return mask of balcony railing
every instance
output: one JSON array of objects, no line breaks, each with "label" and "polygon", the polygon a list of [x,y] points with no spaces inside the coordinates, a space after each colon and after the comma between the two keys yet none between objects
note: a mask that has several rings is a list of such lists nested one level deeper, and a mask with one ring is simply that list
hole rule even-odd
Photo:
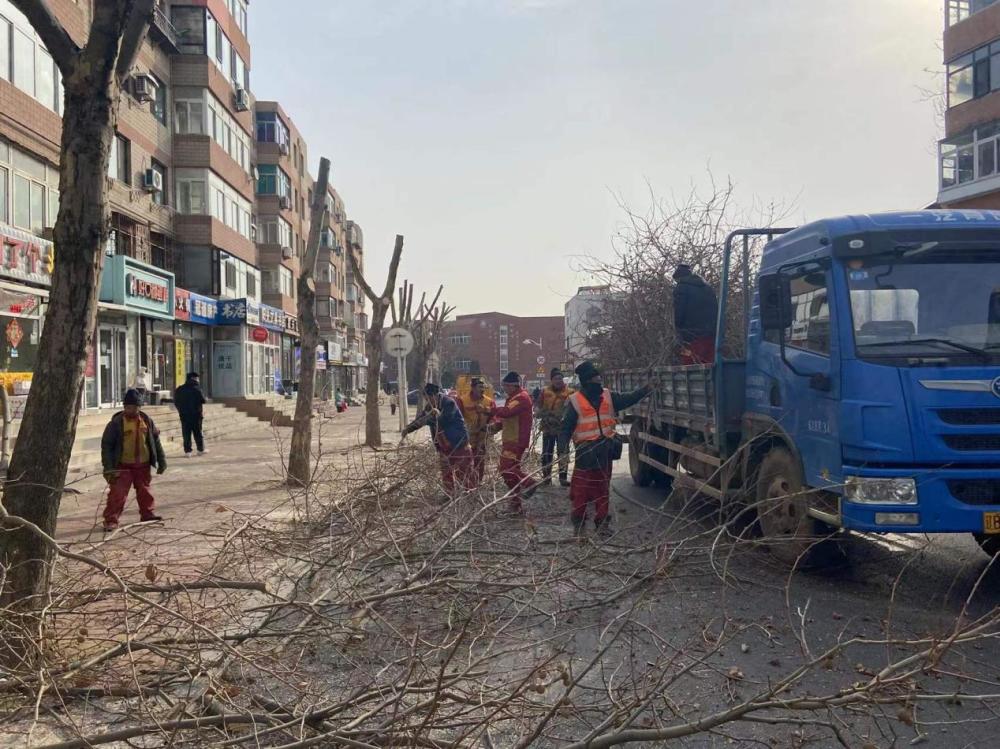
[{"label": "balcony railing", "polygon": [[947,0],[945,5],[946,21],[946,25],[950,27],[962,21],[996,3],[999,0]]},{"label": "balcony railing", "polygon": [[168,18],[164,9],[162,3],[157,3],[154,9],[149,31],[150,35],[175,53],[179,53],[178,38],[178,33],[176,28]]}]

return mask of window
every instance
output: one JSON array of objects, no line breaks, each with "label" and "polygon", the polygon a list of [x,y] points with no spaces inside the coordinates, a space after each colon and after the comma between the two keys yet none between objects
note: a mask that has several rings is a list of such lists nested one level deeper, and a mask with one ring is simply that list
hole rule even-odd
[{"label": "window", "polygon": [[8,201],[8,185],[9,173],[6,168],[0,167],[0,221],[4,222],[8,221],[7,209]]},{"label": "window", "polygon": [[[831,320],[828,293],[827,272],[812,263],[799,270],[797,274],[790,279],[791,295],[791,313],[792,323],[784,332],[784,339],[787,346],[826,355],[830,354]],[[777,337],[770,333],[767,339],[775,343]]]},{"label": "window", "polygon": [[461,372],[470,372],[472,368],[472,360],[458,360],[454,362],[454,370]]},{"label": "window", "polygon": [[126,184],[131,184],[130,142],[121,135],[116,134],[114,142],[112,143],[108,166],[108,176],[121,181]]},{"label": "window", "polygon": [[947,68],[947,78],[948,108],[953,107],[1000,89],[1000,40],[989,45],[985,45],[948,63]]},{"label": "window", "polygon": [[289,140],[289,131],[287,127],[283,122],[276,112],[258,112],[256,118],[257,140],[260,142],[266,142],[282,144],[288,144]]},{"label": "window", "polygon": [[178,39],[178,46],[182,54],[206,54],[206,13],[204,8],[173,5],[171,9],[171,20],[177,31]]},{"label": "window", "polygon": [[255,297],[257,294],[256,276],[252,270],[246,270],[246,281],[247,295]]},{"label": "window", "polygon": [[258,167],[258,178],[257,193],[264,195],[277,195],[281,197],[289,196],[291,192],[291,184],[290,179],[287,174],[276,165],[266,164],[260,164]]},{"label": "window", "polygon": [[13,53],[14,71],[13,82],[16,87],[35,97],[35,46],[33,38],[16,27],[13,32]]},{"label": "window", "polygon": [[454,345],[468,345],[471,340],[471,336],[468,334],[456,334],[449,337],[449,342]]},{"label": "window", "polygon": [[183,179],[177,178],[177,191],[178,195],[177,200],[178,211],[183,214],[205,214],[205,180],[199,180]]},{"label": "window", "polygon": [[262,235],[261,242],[265,244],[270,244],[288,247],[292,247],[292,228],[290,223],[279,217],[273,217],[265,220],[262,225]]},{"label": "window", "polygon": [[154,99],[152,106],[152,110],[155,117],[162,125],[167,126],[167,88],[165,84],[154,77],[153,79],[155,84]]},{"label": "window", "polygon": [[29,190],[30,226],[30,230],[36,234],[41,234],[45,227],[45,215],[46,203],[45,190],[44,186],[35,182],[31,182]]},{"label": "window", "polygon": [[210,96],[208,105],[209,113],[210,132],[214,139],[246,173],[250,173],[249,155],[250,151],[250,137],[238,124],[228,111],[214,96]]},{"label": "window", "polygon": [[57,113],[61,112],[61,95],[59,74],[54,62],[28,21],[8,0],[0,0],[0,78],[12,82],[16,87],[35,98],[47,107]]},{"label": "window", "polygon": [[947,25],[951,26],[964,20],[974,14],[994,4],[998,0],[947,0],[946,7],[947,21]]},{"label": "window", "polygon": [[163,185],[163,189],[152,192],[152,199],[154,203],[165,206],[168,202],[166,197],[168,193],[167,170],[163,165],[152,159],[150,168],[155,173],[159,174]]},{"label": "window", "polygon": [[[48,191],[48,208],[46,226],[49,227],[54,227],[58,216],[59,204],[59,190],[50,187]],[[0,213],[2,213],[2,209],[0,209]]]},{"label": "window", "polygon": [[35,48],[35,95],[38,100],[51,108],[55,108],[55,65],[47,50],[39,43]]},{"label": "window", "polygon": [[200,100],[181,99],[183,100],[175,100],[175,129],[178,134],[205,134],[204,105]]},{"label": "window", "polygon": [[11,24],[4,18],[0,15],[0,78],[10,81],[10,44]]},{"label": "window", "polygon": [[998,152],[1000,148],[1000,121],[979,126],[971,132],[941,142],[939,146],[940,184],[942,190],[996,175],[1000,172],[1000,160]]},{"label": "window", "polygon": [[235,289],[237,276],[235,263],[231,262],[225,262],[225,284],[227,289]]},{"label": "window", "polygon": [[279,290],[282,295],[294,298],[294,291],[293,276],[291,270],[283,266],[279,266]]}]

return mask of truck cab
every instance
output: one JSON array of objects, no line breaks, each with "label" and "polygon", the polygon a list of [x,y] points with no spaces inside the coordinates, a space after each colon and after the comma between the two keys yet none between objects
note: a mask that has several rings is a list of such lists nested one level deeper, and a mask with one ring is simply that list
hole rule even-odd
[{"label": "truck cab", "polygon": [[[725,244],[715,365],[658,367],[653,370],[654,397],[631,415],[630,466],[637,484],[680,481],[724,502],[736,499],[753,501],[761,530],[790,559],[801,558],[815,538],[832,528],[871,532],[972,533],[987,553],[1000,553],[1000,211],[916,211],[831,218],[794,229],[751,229],[734,232]],[[753,292],[744,296],[745,357],[726,358],[726,322],[735,310],[728,279],[735,240],[743,238],[743,288]],[[755,283],[749,267],[748,238],[767,237]],[[620,389],[632,388],[646,373],[622,371],[613,374]]]}]

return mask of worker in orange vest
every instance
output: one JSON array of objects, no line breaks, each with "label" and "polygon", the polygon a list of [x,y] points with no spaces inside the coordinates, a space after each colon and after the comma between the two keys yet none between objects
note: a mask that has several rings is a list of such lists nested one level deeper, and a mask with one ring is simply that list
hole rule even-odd
[{"label": "worker in orange vest", "polygon": [[553,368],[550,373],[550,383],[540,394],[536,408],[536,414],[542,434],[542,485],[551,485],[552,481],[551,475],[554,456],[558,452],[559,474],[560,485],[564,487],[571,486],[568,477],[569,455],[569,442],[561,437],[561,427],[567,401],[575,391],[566,385],[561,371],[557,368]]},{"label": "worker in orange vest", "polygon": [[569,398],[562,426],[562,437],[574,442],[575,462],[570,491],[571,505],[571,519],[576,537],[582,537],[585,527],[588,506],[593,503],[595,526],[600,536],[607,537],[611,534],[609,498],[613,461],[621,457],[621,444],[616,434],[617,414],[646,397],[653,390],[649,385],[627,394],[613,393],[605,387],[599,370],[592,362],[585,361],[575,369],[582,387]]},{"label": "worker in orange vest", "polygon": [[522,499],[529,499],[537,489],[537,482],[533,481],[524,471],[522,464],[522,457],[530,445],[533,419],[532,399],[529,393],[522,387],[520,377],[516,372],[511,371],[502,379],[502,385],[507,397],[505,405],[494,409],[491,428],[494,432],[501,431],[502,449],[499,465],[500,474],[510,492],[509,510],[518,515],[523,514]]},{"label": "worker in orange vest", "polygon": [[470,445],[473,455],[473,475],[475,485],[481,484],[485,474],[486,455],[491,436],[489,428],[495,405],[494,400],[485,394],[485,386],[483,380],[479,378],[472,378],[469,392],[462,395],[457,399],[468,431]]}]

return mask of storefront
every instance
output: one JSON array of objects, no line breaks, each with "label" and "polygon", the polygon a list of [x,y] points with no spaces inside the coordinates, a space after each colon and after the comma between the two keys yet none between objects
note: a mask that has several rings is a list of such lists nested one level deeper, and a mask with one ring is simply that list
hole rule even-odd
[{"label": "storefront", "polygon": [[296,355],[299,344],[300,333],[299,322],[296,316],[284,312],[283,321],[283,329],[281,339],[281,363],[285,392],[291,392],[297,389],[297,385],[299,378],[299,372]]},{"label": "storefront", "polygon": [[88,381],[86,388],[88,407],[117,405],[128,387],[134,386],[139,366],[147,368],[146,385],[149,401],[154,403],[171,397],[177,382],[173,324],[175,301],[173,274],[122,255],[106,258],[102,279],[94,361],[87,369]]},{"label": "storefront", "polygon": [[221,300],[217,303],[216,328],[213,333],[213,364],[214,394],[219,397],[245,397],[260,396],[274,392],[274,379],[280,357],[281,329],[274,314],[281,312],[267,307],[270,329],[261,325],[262,305],[251,299]]},{"label": "storefront", "polygon": [[12,281],[0,281],[0,329],[3,337],[0,346],[0,383],[8,393],[12,417],[18,418],[31,385],[48,295],[47,288],[51,282],[53,251],[51,243],[25,231],[0,223],[0,276]]},{"label": "storefront", "polygon": [[200,375],[202,388],[206,395],[211,396],[212,391],[211,340],[211,331],[216,322],[217,310],[216,300],[202,296],[181,288],[175,288],[175,321],[174,325],[175,365],[175,380],[178,384],[184,381],[188,372],[196,372]]}]

